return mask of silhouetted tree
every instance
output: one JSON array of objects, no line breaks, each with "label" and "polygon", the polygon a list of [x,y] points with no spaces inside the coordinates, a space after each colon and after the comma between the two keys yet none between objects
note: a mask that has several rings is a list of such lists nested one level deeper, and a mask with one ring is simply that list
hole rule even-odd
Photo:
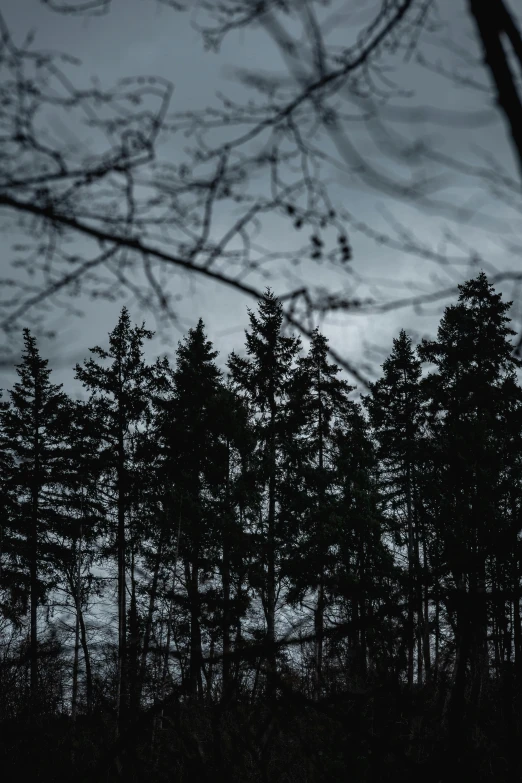
[{"label": "silhouetted tree", "polygon": [[393,351],[383,365],[383,375],[378,381],[370,385],[370,394],[363,399],[378,446],[377,454],[381,465],[381,486],[392,516],[400,545],[406,545],[407,557],[407,574],[408,684],[411,690],[414,679],[414,654],[417,643],[417,682],[422,683],[423,661],[428,671],[430,665],[429,640],[424,642],[428,619],[424,614],[423,596],[421,580],[421,546],[425,567],[426,549],[422,531],[419,504],[419,477],[423,471],[420,463],[423,416],[420,386],[421,364],[414,352],[411,340],[403,329],[393,342]]},{"label": "silhouetted tree", "polygon": [[97,431],[107,473],[113,477],[114,502],[117,519],[116,529],[118,632],[118,693],[117,702],[120,727],[126,726],[129,692],[129,667],[127,643],[127,533],[131,491],[129,471],[132,439],[150,401],[154,377],[151,367],[146,364],[143,357],[143,342],[154,334],[142,326],[132,327],[127,309],[123,308],[116,326],[109,336],[109,351],[97,346],[90,351],[98,360],[91,358],[85,361],[83,366],[76,365],[76,377],[90,393],[89,410],[93,426]]},{"label": "silhouetted tree", "polygon": [[33,702],[32,709],[37,709],[38,683],[38,606],[42,604],[59,571],[59,562],[67,558],[67,553],[55,537],[66,522],[55,496],[56,488],[68,478],[67,452],[64,439],[68,421],[67,397],[61,390],[61,385],[52,384],[47,360],[41,357],[34,336],[25,328],[22,361],[17,367],[18,380],[9,392],[9,403],[0,411],[3,450],[9,461],[7,477],[8,490],[16,497],[16,507],[9,521],[7,535],[10,552],[15,558],[20,586],[28,591],[30,616],[30,691]]},{"label": "silhouetted tree", "polygon": [[262,490],[262,503],[259,509],[259,520],[257,532],[261,556],[258,560],[255,584],[261,598],[266,623],[267,665],[267,686],[269,698],[275,696],[277,595],[281,577],[282,547],[287,544],[288,528],[283,528],[280,487],[285,456],[288,446],[288,402],[290,383],[300,345],[299,338],[282,335],[283,316],[281,303],[268,288],[265,299],[259,301],[258,314],[249,310],[250,330],[246,332],[246,359],[232,352],[227,364],[234,385],[246,398],[254,418],[254,425],[259,451],[259,471],[257,480]]},{"label": "silhouetted tree", "polygon": [[[436,341],[423,340],[418,352],[421,358],[434,364],[436,369],[423,380],[429,408],[430,446],[435,455],[436,478],[430,484],[438,496],[436,526],[441,540],[446,574],[446,606],[455,618],[455,677],[449,715],[454,753],[462,753],[463,727],[473,721],[489,674],[488,630],[492,599],[491,586],[497,567],[504,571],[510,552],[505,550],[503,530],[509,521],[502,517],[501,479],[508,466],[504,463],[502,442],[506,432],[505,420],[520,406],[520,389],[516,380],[516,370],[521,364],[513,355],[513,347],[509,338],[516,333],[509,327],[508,311],[511,303],[502,301],[502,294],[496,294],[483,272],[461,286],[458,304],[447,307],[438,329]],[[470,667],[469,711],[465,712],[465,697],[468,681],[468,663]],[[512,426],[519,426],[519,416],[512,419]]]}]

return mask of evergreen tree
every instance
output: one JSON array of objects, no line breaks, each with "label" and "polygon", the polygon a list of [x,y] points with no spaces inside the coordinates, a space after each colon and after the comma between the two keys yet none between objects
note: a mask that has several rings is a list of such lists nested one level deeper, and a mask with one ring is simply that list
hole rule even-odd
[{"label": "evergreen tree", "polygon": [[503,461],[503,439],[510,426],[519,426],[519,418],[512,418],[511,412],[520,407],[521,393],[516,381],[516,371],[520,363],[513,355],[508,313],[511,303],[502,301],[502,296],[495,293],[485,274],[461,284],[458,303],[446,308],[434,341],[423,340],[418,352],[421,358],[435,365],[435,370],[422,381],[429,405],[430,443],[435,458],[436,478],[431,484],[432,492],[437,494],[437,523],[446,570],[446,607],[449,617],[454,616],[456,640],[455,681],[450,712],[450,725],[454,741],[453,752],[458,753],[465,717],[464,712],[468,662],[471,669],[470,711],[466,718],[472,720],[489,670],[488,649],[488,618],[493,576],[498,567],[505,570],[507,553],[503,547],[505,522],[502,517],[501,480],[508,466]]},{"label": "evergreen tree", "polygon": [[[150,366],[143,359],[143,343],[152,333],[132,325],[124,308],[106,351],[98,348],[77,374],[91,393],[87,401],[74,403],[54,384],[29,332],[17,383],[0,408],[0,722],[2,772],[31,777],[105,779],[113,762],[126,777],[168,779],[272,779],[291,767],[293,776],[319,783],[354,775],[358,779],[418,778],[451,779],[457,774],[498,781],[518,780],[522,667],[521,595],[522,529],[522,393],[516,376],[521,364],[513,358],[507,304],[481,275],[461,286],[459,301],[446,309],[435,340],[424,340],[416,356],[403,330],[363,406],[349,399],[350,388],[327,358],[328,342],[316,329],[307,355],[299,355],[299,340],[282,335],[282,307],[270,290],[250,318],[245,359],[232,354],[226,384],[201,320],[179,345],[175,369],[165,359]],[[111,633],[112,565],[118,563],[118,667]],[[27,667],[27,607],[31,621],[31,666]],[[27,710],[28,667],[33,678],[32,710]],[[422,378],[420,359],[433,364]]]},{"label": "evergreen tree", "polygon": [[[19,379],[9,392],[9,403],[0,410],[4,460],[8,462],[8,491],[15,503],[15,509],[7,526],[6,538],[18,570],[18,588],[28,593],[30,616],[30,692],[35,708],[38,689],[38,606],[42,604],[50,588],[56,580],[58,570],[56,563],[67,558],[67,551],[56,543],[56,534],[64,523],[63,516],[57,506],[54,493],[57,485],[66,478],[68,471],[67,454],[63,441],[69,420],[67,398],[60,386],[51,383],[48,362],[40,356],[35,338],[27,328],[23,332],[24,350],[21,363],[16,368]],[[15,579],[15,572],[11,568],[11,577]]]},{"label": "evergreen tree", "polygon": [[180,516],[179,554],[183,562],[188,602],[188,612],[190,631],[188,691],[192,699],[203,694],[202,672],[202,602],[201,581],[210,579],[217,547],[215,536],[218,521],[215,516],[212,501],[225,479],[226,469],[222,461],[225,457],[219,447],[218,410],[221,399],[222,374],[215,362],[217,355],[205,333],[201,318],[195,329],[191,329],[177,350],[171,399],[165,405],[162,429],[162,438],[166,453],[166,480],[170,481],[175,490]]},{"label": "evergreen tree", "polygon": [[423,661],[428,671],[430,666],[429,641],[426,637],[429,617],[424,617],[424,606],[421,579],[421,545],[423,549],[424,569],[426,569],[426,544],[421,526],[422,522],[419,499],[419,483],[422,472],[421,461],[423,414],[420,385],[421,363],[414,353],[411,340],[402,329],[398,338],[394,339],[392,353],[384,363],[382,377],[370,386],[371,394],[363,398],[378,446],[377,455],[381,465],[381,486],[386,496],[392,517],[392,524],[397,533],[400,545],[406,544],[407,558],[407,579],[406,590],[407,598],[408,666],[407,677],[410,690],[413,684],[415,644],[417,640],[417,682],[422,682]]},{"label": "evergreen tree", "polygon": [[83,366],[76,365],[76,377],[90,393],[89,408],[92,424],[98,436],[107,474],[113,476],[117,522],[116,531],[118,629],[118,689],[117,704],[120,726],[124,726],[127,720],[129,692],[129,670],[127,628],[127,570],[128,562],[127,532],[132,490],[130,470],[131,466],[132,440],[149,404],[154,383],[154,373],[143,357],[143,342],[154,334],[143,326],[132,327],[128,310],[123,307],[117,325],[109,335],[109,350],[96,346],[89,351],[100,361],[91,358],[85,361]]},{"label": "evergreen tree", "polygon": [[255,579],[261,599],[265,617],[268,672],[267,687],[269,697],[275,695],[276,661],[276,624],[277,592],[280,585],[283,548],[288,542],[289,530],[284,528],[280,489],[286,452],[289,446],[288,417],[289,387],[294,369],[294,363],[301,346],[299,338],[283,335],[281,330],[283,321],[282,304],[268,288],[265,297],[258,305],[258,314],[249,311],[250,331],[246,331],[246,359],[233,353],[229,357],[228,366],[234,386],[247,400],[254,418],[254,427],[258,444],[259,464],[258,484],[263,495],[262,506],[259,511],[259,526],[258,533],[262,554]]},{"label": "evergreen tree", "polygon": [[283,484],[287,491],[285,506],[291,514],[295,527],[300,529],[300,543],[297,550],[290,540],[287,570],[291,579],[293,588],[291,595],[302,600],[308,589],[316,590],[316,603],[314,611],[314,692],[318,699],[321,693],[325,613],[328,603],[328,580],[332,578],[334,549],[337,544],[335,523],[338,501],[335,464],[333,460],[335,427],[355,405],[347,399],[353,388],[346,381],[338,377],[339,368],[328,361],[328,341],[317,329],[313,332],[308,354],[299,358],[290,388],[289,407],[290,430],[292,434],[289,453],[290,477]]}]

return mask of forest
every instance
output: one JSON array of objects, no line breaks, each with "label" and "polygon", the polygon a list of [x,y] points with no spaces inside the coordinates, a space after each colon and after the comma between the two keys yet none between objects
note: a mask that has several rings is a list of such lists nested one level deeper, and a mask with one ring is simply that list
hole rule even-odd
[{"label": "forest", "polygon": [[84,389],[83,399],[73,399],[56,383],[32,333],[25,328],[17,380],[0,400],[0,763],[4,780],[261,781],[422,780],[514,780],[520,776],[522,657],[521,599],[522,461],[522,391],[511,340],[510,307],[482,272],[459,286],[459,300],[445,308],[435,339],[422,339],[418,346],[402,329],[368,394],[359,395],[330,360],[327,339],[316,328],[306,352],[299,339],[283,328],[282,304],[269,288],[250,314],[243,355],[230,353],[223,373],[202,318],[179,344],[173,365],[165,357],[148,364],[143,353],[153,332],[133,323],[124,306],[104,348],[96,346],[74,372]]}]

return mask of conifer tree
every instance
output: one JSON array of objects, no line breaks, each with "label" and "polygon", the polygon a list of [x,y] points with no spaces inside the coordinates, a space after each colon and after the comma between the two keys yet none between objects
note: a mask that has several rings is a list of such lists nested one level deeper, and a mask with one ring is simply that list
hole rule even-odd
[{"label": "conifer tree", "polygon": [[132,437],[150,402],[154,379],[153,369],[143,359],[143,344],[146,339],[151,339],[154,334],[143,326],[132,327],[128,310],[123,307],[117,325],[109,335],[109,350],[97,346],[91,349],[92,358],[85,361],[83,366],[76,365],[76,377],[90,393],[89,403],[92,425],[96,430],[99,440],[107,474],[114,477],[114,487],[117,522],[116,529],[118,630],[118,688],[117,705],[120,727],[124,726],[127,720],[129,692],[129,667],[127,643],[127,576],[128,556],[127,535],[129,510],[131,499],[130,463]]},{"label": "conifer tree", "polygon": [[275,695],[276,657],[276,624],[277,592],[281,577],[282,547],[288,540],[289,531],[282,526],[283,519],[280,489],[284,456],[289,444],[288,430],[288,406],[289,386],[294,368],[294,363],[300,349],[300,340],[296,337],[282,335],[282,306],[273,293],[267,288],[265,298],[259,302],[257,314],[249,310],[250,331],[246,331],[246,359],[233,352],[229,357],[228,366],[234,386],[247,400],[254,417],[254,427],[258,444],[259,464],[258,482],[263,496],[260,510],[258,535],[261,544],[262,558],[258,566],[257,583],[264,611],[266,626],[267,664],[267,689],[269,698]]},{"label": "conifer tree", "polygon": [[201,318],[177,349],[171,399],[166,401],[161,429],[165,453],[166,479],[175,487],[176,499],[180,512],[179,554],[183,562],[186,584],[190,630],[188,692],[192,698],[201,697],[203,692],[202,675],[202,602],[201,579],[210,577],[217,545],[215,537],[217,520],[212,511],[212,501],[225,478],[226,470],[222,462],[224,456],[219,447],[218,407],[221,401],[222,374],[215,362],[217,355],[205,333]]},{"label": "conifer tree", "polygon": [[500,497],[501,478],[508,466],[503,461],[503,441],[514,400],[520,405],[520,392],[515,375],[520,363],[513,355],[508,313],[511,303],[502,301],[502,295],[495,293],[483,271],[477,277],[459,286],[458,304],[447,307],[438,329],[436,341],[423,340],[418,352],[421,358],[435,365],[435,370],[422,381],[428,399],[431,446],[435,456],[438,484],[432,483],[432,491],[438,494],[437,523],[447,574],[447,611],[455,614],[456,630],[455,680],[450,711],[450,726],[455,743],[462,739],[468,662],[471,670],[470,712],[467,717],[471,721],[489,670],[488,638],[488,619],[493,575],[498,565],[505,569],[507,552],[501,545],[506,524],[502,516]]},{"label": "conifer tree", "polygon": [[29,599],[30,621],[30,690],[35,708],[38,689],[38,609],[56,578],[56,561],[67,557],[66,549],[58,547],[53,537],[63,520],[54,498],[54,489],[67,476],[67,463],[64,436],[67,430],[68,412],[67,397],[61,390],[61,385],[51,384],[48,362],[40,356],[36,340],[27,328],[23,331],[24,350],[21,363],[16,368],[19,379],[9,392],[9,402],[0,412],[4,454],[9,461],[8,490],[14,499],[16,509],[9,524],[10,547],[17,547],[16,559],[19,564],[20,585],[26,588]]},{"label": "conifer tree", "polygon": [[302,599],[307,589],[316,590],[316,603],[314,611],[314,692],[317,699],[321,695],[325,612],[328,602],[328,579],[332,578],[332,552],[337,543],[335,520],[338,498],[335,467],[333,456],[334,447],[333,436],[336,424],[345,419],[348,411],[354,406],[347,397],[353,388],[344,380],[338,377],[339,368],[328,361],[328,341],[317,329],[313,332],[308,354],[299,358],[290,388],[289,413],[291,436],[289,459],[293,464],[295,480],[288,482],[286,508],[293,512],[294,524],[300,531],[300,543],[298,551],[290,543],[288,561],[288,568],[293,585],[292,595]]},{"label": "conifer tree", "polygon": [[[408,669],[407,676],[409,688],[413,686],[415,641],[417,641],[417,681],[422,682],[423,656],[427,670],[430,665],[429,640],[425,641],[423,630],[427,628],[428,618],[424,616],[420,549],[423,543],[424,560],[426,556],[426,543],[423,539],[419,505],[419,486],[423,412],[420,387],[421,363],[414,353],[411,340],[403,329],[393,342],[393,350],[383,365],[383,376],[370,386],[370,394],[363,398],[378,445],[377,455],[381,465],[382,488],[387,496],[401,545],[406,542],[407,560],[407,595]],[[405,530],[402,522],[403,518],[406,522]]]}]

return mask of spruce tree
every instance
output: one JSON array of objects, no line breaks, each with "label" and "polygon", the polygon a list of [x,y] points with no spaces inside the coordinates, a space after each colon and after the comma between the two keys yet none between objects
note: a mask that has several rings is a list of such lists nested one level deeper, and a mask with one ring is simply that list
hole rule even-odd
[{"label": "spruce tree", "polygon": [[435,365],[435,370],[424,379],[423,385],[429,408],[430,442],[434,456],[437,481],[431,482],[432,493],[438,495],[431,505],[438,511],[436,520],[447,575],[445,600],[447,612],[455,617],[456,631],[455,679],[450,712],[450,725],[456,754],[465,718],[464,713],[468,663],[471,671],[469,721],[473,718],[489,669],[489,658],[487,641],[493,577],[498,567],[505,568],[507,553],[503,544],[506,524],[502,514],[501,479],[509,465],[504,462],[503,439],[507,430],[519,423],[510,413],[520,405],[520,389],[516,381],[516,370],[521,364],[513,355],[508,313],[511,303],[502,301],[483,272],[460,286],[458,304],[447,307],[438,329],[436,341],[423,340],[418,352],[421,358]]},{"label": "spruce tree", "polygon": [[151,395],[154,384],[154,372],[143,358],[143,343],[154,335],[143,326],[132,327],[128,310],[123,307],[117,325],[109,335],[109,350],[97,346],[89,350],[94,357],[85,361],[83,366],[76,365],[76,377],[90,393],[89,408],[92,425],[98,437],[107,475],[112,483],[115,497],[117,523],[116,528],[117,576],[118,653],[117,707],[120,729],[127,722],[129,702],[129,675],[127,615],[128,520],[132,491],[131,470],[132,440],[151,400]]},{"label": "spruce tree", "polygon": [[316,328],[313,333],[308,354],[299,358],[289,391],[290,448],[288,456],[289,472],[285,482],[287,497],[284,505],[290,514],[290,520],[299,532],[299,548],[294,547],[295,531],[288,548],[287,571],[292,583],[291,595],[302,600],[308,590],[315,590],[313,675],[315,698],[321,696],[325,615],[328,604],[328,582],[332,577],[332,554],[337,543],[335,522],[338,500],[335,466],[333,458],[334,445],[333,436],[336,424],[344,419],[353,405],[347,397],[353,389],[346,381],[338,377],[339,368],[328,361],[328,340]]},{"label": "spruce tree", "polygon": [[[51,383],[48,362],[40,356],[36,340],[27,328],[23,331],[24,349],[21,362],[16,369],[19,379],[8,393],[9,401],[0,411],[4,459],[9,462],[7,490],[14,500],[15,509],[8,524],[7,537],[11,551],[16,547],[16,560],[18,564],[18,585],[29,596],[30,624],[30,691],[35,709],[38,689],[38,609],[56,579],[60,560],[67,559],[67,551],[56,543],[55,535],[65,523],[55,500],[56,488],[68,473],[67,451],[63,441],[69,425],[67,398],[60,386]],[[11,577],[16,578],[12,570]]]},{"label": "spruce tree", "polygon": [[426,543],[423,536],[419,498],[419,483],[422,472],[421,460],[423,416],[420,384],[421,364],[412,347],[412,341],[402,329],[398,338],[393,340],[393,350],[383,365],[383,375],[378,381],[370,385],[370,394],[363,399],[378,446],[377,455],[381,465],[381,476],[382,488],[387,498],[392,520],[400,545],[406,545],[407,559],[407,575],[406,590],[407,598],[408,668],[407,677],[409,688],[413,686],[415,645],[417,641],[417,681],[422,682],[423,661],[428,670],[430,665],[429,642],[425,637],[429,619],[424,616],[423,591],[421,581],[421,560],[420,549],[423,548],[424,569],[426,565]]},{"label": "spruce tree", "polygon": [[276,624],[277,594],[282,578],[283,547],[288,544],[289,531],[283,525],[284,518],[280,488],[283,474],[283,466],[289,445],[288,420],[289,387],[294,369],[294,364],[301,346],[299,338],[282,335],[283,312],[281,303],[268,288],[265,295],[258,305],[258,313],[249,310],[250,331],[246,331],[246,358],[231,354],[227,363],[234,386],[247,401],[253,417],[253,424],[258,445],[259,470],[257,480],[262,497],[257,531],[262,555],[257,564],[254,580],[262,602],[266,625],[267,690],[270,699],[276,692]]},{"label": "spruce tree", "polygon": [[224,482],[226,473],[219,441],[218,410],[221,400],[222,374],[215,362],[217,355],[205,333],[202,319],[179,345],[176,354],[176,366],[172,376],[172,394],[165,404],[162,416],[161,435],[165,457],[165,478],[175,489],[175,499],[180,517],[178,551],[183,563],[188,603],[188,617],[190,630],[188,688],[191,698],[200,698],[203,692],[202,673],[202,610],[204,606],[200,581],[210,579],[214,565],[214,557],[219,546],[216,542],[217,519],[214,513],[213,500]]}]

